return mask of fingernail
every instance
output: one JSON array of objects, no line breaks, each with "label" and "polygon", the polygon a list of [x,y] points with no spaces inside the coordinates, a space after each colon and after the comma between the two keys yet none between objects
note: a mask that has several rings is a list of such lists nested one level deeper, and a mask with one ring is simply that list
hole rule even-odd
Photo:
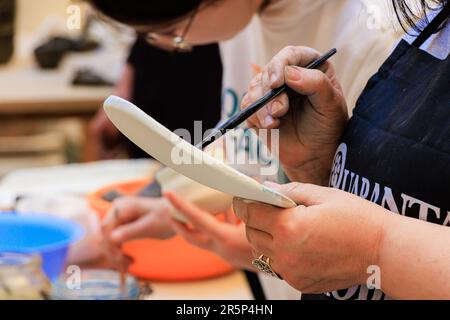
[{"label": "fingernail", "polygon": [[267,115],[264,120],[264,126],[266,127],[270,127],[274,122],[274,120],[272,116],[271,115]]},{"label": "fingernail", "polygon": [[242,199],[236,198],[233,201],[233,210],[236,215],[243,221],[245,221],[247,208]]},{"label": "fingernail", "polygon": [[286,79],[292,81],[299,81],[301,77],[300,72],[299,70],[293,67],[289,66],[288,65],[285,69]]},{"label": "fingernail", "polygon": [[238,214],[238,204],[239,198],[234,198],[232,202],[232,206],[233,210],[236,215]]}]

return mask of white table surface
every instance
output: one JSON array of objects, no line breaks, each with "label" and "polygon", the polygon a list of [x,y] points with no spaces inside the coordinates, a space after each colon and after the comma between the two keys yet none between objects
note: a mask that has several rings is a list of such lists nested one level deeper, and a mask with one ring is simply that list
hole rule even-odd
[{"label": "white table surface", "polygon": [[151,286],[154,291],[152,295],[149,296],[148,300],[253,300],[253,295],[243,272],[236,272],[234,273],[217,278],[206,280],[193,282],[175,283],[170,283],[152,282]]},{"label": "white table surface", "polygon": [[[56,194],[86,194],[106,184],[148,176],[155,172],[159,166],[156,162],[147,160],[120,160],[82,164],[78,164],[38,169],[27,169],[13,172],[0,181],[0,195],[11,195],[24,194],[34,196]],[[151,282],[153,293],[148,299],[155,300],[250,300],[254,298],[243,272],[235,272],[224,276],[207,280],[188,282]]]},{"label": "white table surface", "polygon": [[151,178],[161,165],[157,161],[143,159],[141,160],[110,160],[87,163],[63,165],[51,167],[43,168],[21,169],[10,173],[0,179],[0,194],[12,194],[22,196],[33,196],[59,194],[64,193],[68,194],[85,195],[95,191],[104,186],[116,183],[138,179]]}]

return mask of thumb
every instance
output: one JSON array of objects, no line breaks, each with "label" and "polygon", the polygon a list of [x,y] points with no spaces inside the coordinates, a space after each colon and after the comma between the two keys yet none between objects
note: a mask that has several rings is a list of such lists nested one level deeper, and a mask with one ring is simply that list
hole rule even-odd
[{"label": "thumb", "polygon": [[323,187],[310,184],[299,183],[297,182],[281,185],[271,182],[265,182],[264,184],[269,188],[274,190],[283,194],[291,199],[299,205],[310,206],[318,205],[324,203],[329,197],[330,192],[328,188]]},{"label": "thumb", "polygon": [[317,69],[306,69],[294,66],[287,66],[285,69],[285,74],[286,84],[292,89],[298,93],[307,96],[312,105],[319,111],[336,105],[336,101],[340,101],[341,95],[338,90],[334,87],[332,82],[328,75]]}]

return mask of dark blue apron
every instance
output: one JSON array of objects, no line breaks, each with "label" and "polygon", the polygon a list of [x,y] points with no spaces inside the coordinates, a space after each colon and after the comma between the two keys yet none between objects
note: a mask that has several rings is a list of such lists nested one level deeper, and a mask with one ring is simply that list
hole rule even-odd
[{"label": "dark blue apron", "polygon": [[[449,14],[448,10],[439,14],[420,35],[411,46],[403,39],[387,61],[383,64],[378,73],[371,78],[357,103],[353,116],[347,126],[340,146],[336,153],[330,179],[330,186],[344,190],[376,203],[396,213],[450,227],[450,57],[440,60],[420,49],[422,45],[438,28]],[[380,290],[369,290],[365,285],[329,293],[328,298],[343,300],[352,299],[385,299],[385,295]],[[315,295],[305,295],[302,299],[310,299]]]}]

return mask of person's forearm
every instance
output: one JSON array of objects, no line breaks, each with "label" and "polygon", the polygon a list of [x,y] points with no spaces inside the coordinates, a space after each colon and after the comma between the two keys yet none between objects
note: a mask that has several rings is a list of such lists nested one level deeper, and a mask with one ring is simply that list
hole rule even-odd
[{"label": "person's forearm", "polygon": [[127,100],[132,100],[133,98],[134,77],[135,75],[134,67],[130,64],[128,62],[125,66],[120,79],[118,83],[116,85],[114,89],[114,95],[115,95]]},{"label": "person's forearm", "polygon": [[313,184],[320,186],[328,186],[331,171],[336,151],[339,145],[340,138],[339,138],[329,143],[321,145],[317,150],[310,149],[294,160],[280,156],[280,162],[284,171],[290,180],[290,181]]},{"label": "person's forearm", "polygon": [[384,236],[379,248],[379,266],[381,270],[381,288],[390,297],[394,299],[450,299],[450,228],[433,224],[419,220],[395,215],[387,217]]}]

